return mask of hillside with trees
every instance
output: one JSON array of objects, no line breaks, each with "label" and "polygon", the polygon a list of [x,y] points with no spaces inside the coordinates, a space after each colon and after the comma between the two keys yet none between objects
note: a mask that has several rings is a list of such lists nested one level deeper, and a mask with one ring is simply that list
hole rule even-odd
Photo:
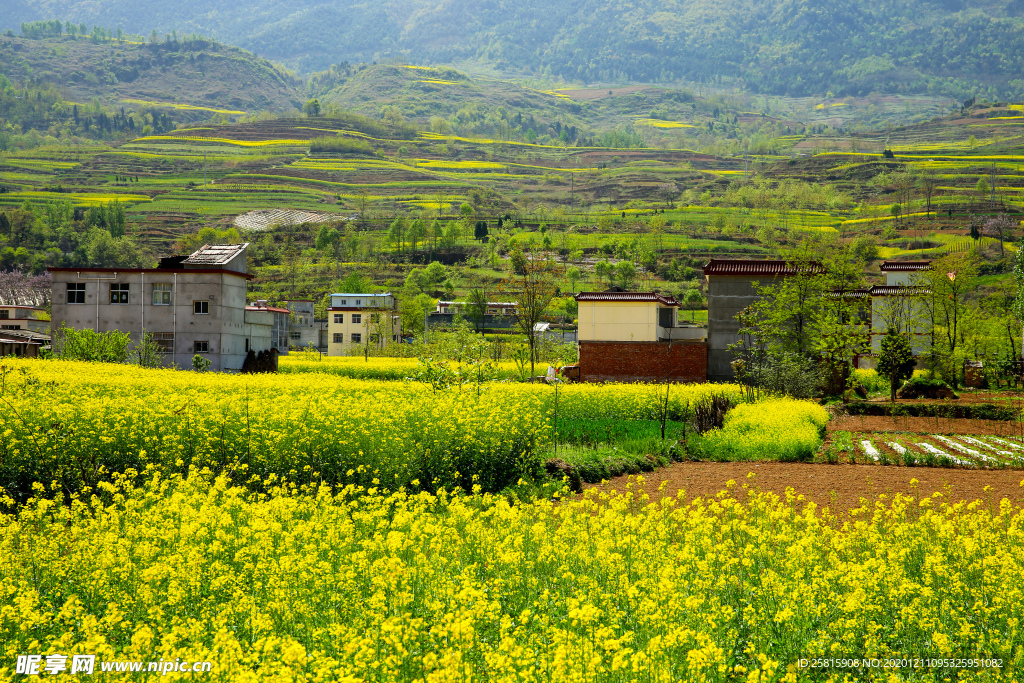
[{"label": "hillside with trees", "polygon": [[320,2],[316,0],[261,0],[254,3],[211,6],[190,0],[169,5],[152,0],[94,3],[81,0],[41,0],[31,6],[14,7],[0,28],[18,29],[17,22],[56,17],[123,28],[143,35],[200,32],[229,41],[307,73],[325,69],[334,63],[400,59],[432,63],[475,64],[507,73],[550,76],[576,83],[611,82],[698,82],[779,95],[864,95],[871,92],[946,94],[962,99],[974,93],[995,99],[1023,96],[1024,1],[991,0],[969,3],[959,0],[855,0],[843,3],[824,3],[807,0],[640,0],[627,4],[583,0],[574,3],[498,0],[404,0]]},{"label": "hillside with trees", "polygon": [[66,100],[82,103],[95,102],[105,106],[165,103],[175,110],[175,120],[195,120],[197,114],[204,119],[219,112],[284,111],[302,106],[302,82],[269,62],[241,49],[196,36],[129,36],[119,29],[107,29],[54,21],[24,25],[24,34],[31,37],[0,36],[0,71],[9,81],[21,87],[57,88]]}]

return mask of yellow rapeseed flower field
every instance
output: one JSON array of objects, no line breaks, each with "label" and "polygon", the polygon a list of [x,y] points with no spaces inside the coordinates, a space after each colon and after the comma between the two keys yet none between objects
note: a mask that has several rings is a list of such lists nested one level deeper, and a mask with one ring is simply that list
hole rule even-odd
[{"label": "yellow rapeseed flower field", "polygon": [[[165,472],[188,472],[204,468],[230,475],[236,484],[277,474],[292,481],[378,486],[392,490],[416,481],[429,491],[441,486],[497,491],[540,474],[543,449],[553,441],[556,418],[555,389],[547,385],[499,382],[437,390],[427,383],[348,378],[322,372],[251,376],[141,369],[134,366],[53,361],[5,359],[6,375],[0,408],[0,486],[18,501],[28,497],[33,483],[58,481],[66,494],[110,479],[110,473],[157,464]],[[662,416],[664,387],[641,385],[578,385],[559,388],[558,418],[653,420]],[[739,393],[739,386],[698,385],[673,388],[668,408],[670,418],[684,413],[686,403],[715,392]],[[405,362],[353,359],[352,367],[407,368]]]},{"label": "yellow rapeseed flower field", "polygon": [[[710,499],[667,498],[656,503],[633,494],[589,493],[581,498],[510,505],[504,497],[396,492],[280,486],[258,495],[202,472],[184,480],[151,473],[137,486],[125,478],[62,506],[40,497],[0,521],[0,679],[13,680],[17,655],[95,655],[99,661],[210,661],[213,669],[202,675],[168,673],[167,678],[223,682],[358,681],[614,682],[869,680],[1015,681],[1024,667],[1021,626],[1024,609],[1024,536],[1021,510],[1005,499],[996,509],[900,496],[868,502],[843,525],[790,492],[785,498],[735,487]],[[800,662],[832,662],[855,658],[858,668],[803,669]],[[124,674],[100,672],[89,680],[124,681]],[[880,668],[895,659],[903,668]]]},{"label": "yellow rapeseed flower field", "polygon": [[776,398],[738,406],[726,413],[724,427],[706,432],[695,446],[696,451],[709,459],[734,460],[776,459],[790,461],[811,459],[821,443],[823,431],[828,420],[828,413],[823,407],[815,403],[787,398]]}]

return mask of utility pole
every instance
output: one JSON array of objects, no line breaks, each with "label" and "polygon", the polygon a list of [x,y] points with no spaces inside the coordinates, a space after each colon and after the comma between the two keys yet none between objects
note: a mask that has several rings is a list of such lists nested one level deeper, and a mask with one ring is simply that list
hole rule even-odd
[{"label": "utility pole", "polygon": [[204,164],[203,168],[204,176],[204,181],[203,186],[205,187],[207,183],[207,156],[205,152],[204,153]]}]

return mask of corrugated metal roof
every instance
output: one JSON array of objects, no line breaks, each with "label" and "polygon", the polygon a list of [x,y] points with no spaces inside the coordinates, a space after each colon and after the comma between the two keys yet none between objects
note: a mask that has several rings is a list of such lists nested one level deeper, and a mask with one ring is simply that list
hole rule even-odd
[{"label": "corrugated metal roof", "polygon": [[574,297],[579,302],[597,301],[610,302],[655,302],[670,306],[677,306],[681,305],[674,298],[661,295],[655,292],[635,292],[608,291],[604,292],[581,292]]},{"label": "corrugated metal roof", "polygon": [[35,332],[28,330],[0,330],[0,338],[17,339],[32,343],[45,343],[50,341],[50,336],[46,334]]},{"label": "corrugated metal roof", "polygon": [[931,268],[931,261],[886,261],[879,265],[882,272],[914,272],[926,270]]},{"label": "corrugated metal roof", "polygon": [[183,261],[184,264],[193,265],[224,265],[228,263],[248,247],[248,242],[243,244],[223,245],[205,245],[193,253]]},{"label": "corrugated metal roof", "polygon": [[717,259],[712,259],[703,267],[704,275],[776,276],[781,275],[786,276],[795,275],[801,272],[816,274],[825,272],[824,267],[819,263],[814,262],[801,267],[794,267],[790,262],[778,260]]},{"label": "corrugated metal roof", "polygon": [[876,285],[871,288],[870,292],[871,296],[919,296],[928,294],[932,291],[926,287],[899,285],[882,286]]},{"label": "corrugated metal roof", "polygon": [[256,311],[264,311],[278,313],[290,314],[291,312],[289,309],[265,306],[250,304],[245,307],[245,310]]}]

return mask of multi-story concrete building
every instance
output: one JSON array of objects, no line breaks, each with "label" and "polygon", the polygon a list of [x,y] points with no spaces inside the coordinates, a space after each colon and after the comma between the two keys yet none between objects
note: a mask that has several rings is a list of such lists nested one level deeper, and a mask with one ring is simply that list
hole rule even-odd
[{"label": "multi-story concrete building", "polygon": [[267,300],[258,300],[246,307],[246,312],[266,312],[271,314],[270,348],[276,350],[279,355],[287,355],[290,347],[290,321],[291,313],[289,309],[269,306]]},{"label": "multi-story concrete building", "polygon": [[367,343],[382,345],[390,341],[399,341],[401,336],[401,325],[397,311],[395,298],[389,293],[339,293],[331,295],[331,306],[327,309],[328,323],[328,356],[343,356],[354,348]]},{"label": "multi-story concrete building", "polygon": [[206,245],[192,254],[161,259],[157,268],[50,268],[53,278],[51,314],[54,333],[63,324],[71,328],[103,332],[117,330],[128,333],[136,344],[145,332],[151,333],[164,354],[164,365],[188,368],[196,353],[210,359],[212,370],[239,371],[247,352],[271,349],[273,320],[265,311],[246,310],[246,282],[252,277],[246,273],[246,244]]},{"label": "multi-story concrete building", "polygon": [[[872,368],[876,365],[881,343],[891,325],[901,332],[909,335],[914,355],[924,355],[930,343],[930,327],[924,298],[930,291],[925,287],[926,273],[932,266],[929,261],[886,261],[879,267],[887,282],[867,289],[841,292],[843,298],[857,298],[863,302],[861,318],[850,323],[861,328],[869,341],[867,352],[854,358],[857,367]],[[755,285],[762,287],[779,283],[781,279],[799,274],[796,267],[785,261],[733,260],[711,260],[704,267],[708,293],[708,379],[712,381],[731,381],[734,375],[731,363],[734,357],[728,346],[740,340],[738,314],[759,299]],[[806,264],[804,274],[825,273],[824,268],[818,264]]]},{"label": "multi-story concrete building", "polygon": [[0,330],[26,330],[40,334],[49,334],[51,321],[43,319],[45,315],[45,309],[28,306],[0,305]]},{"label": "multi-story concrete building", "polygon": [[476,317],[478,313],[474,311],[472,306],[466,302],[439,300],[434,311],[427,316],[426,324],[429,328],[442,327],[453,327],[456,317],[461,317],[469,321],[472,326],[478,326],[485,330],[503,330],[511,328],[515,323],[515,312],[517,304],[513,302],[488,302],[483,321]]},{"label": "multi-story concrete building", "polygon": [[[762,287],[778,283],[781,279],[798,274],[797,268],[788,262],[775,260],[744,260],[712,259],[704,266],[703,270],[707,286],[708,314],[707,341],[707,375],[709,381],[731,381],[735,378],[731,363],[735,357],[728,347],[740,340],[738,314],[759,299],[755,285]],[[816,263],[806,266],[812,272],[824,272],[823,268]]]},{"label": "multi-story concrete building", "polygon": [[315,309],[313,300],[300,299],[302,300],[288,300],[284,302],[285,306],[291,313],[289,337],[290,345],[293,349],[303,349],[314,348],[324,353],[328,351],[327,342],[328,326],[327,319],[315,319]]}]

